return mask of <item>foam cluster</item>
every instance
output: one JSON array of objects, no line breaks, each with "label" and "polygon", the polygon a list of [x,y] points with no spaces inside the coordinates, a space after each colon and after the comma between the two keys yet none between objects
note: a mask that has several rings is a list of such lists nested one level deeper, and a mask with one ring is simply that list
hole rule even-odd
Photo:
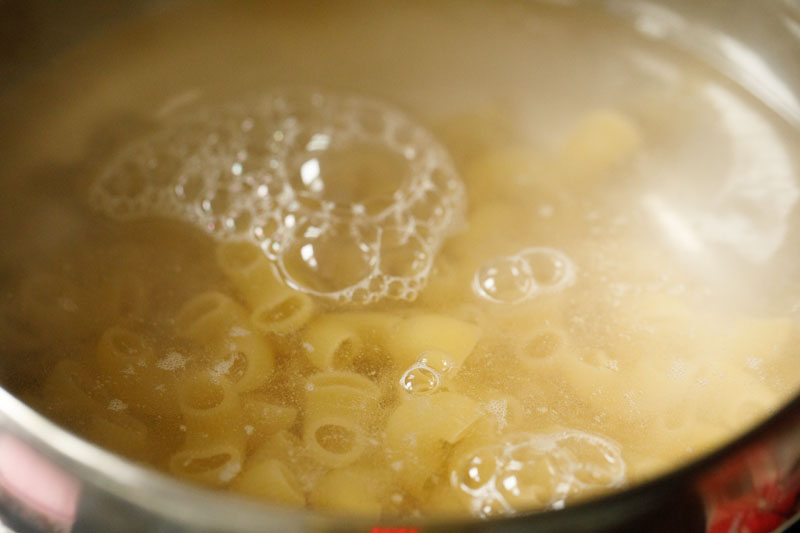
[{"label": "foam cluster", "polygon": [[568,498],[583,493],[619,486],[624,482],[626,467],[617,444],[601,436],[575,430],[567,430],[558,433],[544,434],[520,433],[508,436],[503,442],[478,448],[467,454],[451,472],[451,484],[468,498],[474,515],[484,517],[499,514],[508,514],[521,510],[537,507],[562,508]]},{"label": "foam cluster", "polygon": [[428,278],[434,257],[446,235],[463,220],[464,189],[446,150],[429,132],[399,110],[374,99],[315,90],[281,89],[220,104],[199,104],[165,118],[157,131],[124,147],[100,172],[88,194],[92,205],[113,219],[128,220],[154,216],[170,217],[193,224],[219,240],[248,240],[260,246],[288,285],[303,292],[340,301],[373,302],[385,297],[413,300]]}]

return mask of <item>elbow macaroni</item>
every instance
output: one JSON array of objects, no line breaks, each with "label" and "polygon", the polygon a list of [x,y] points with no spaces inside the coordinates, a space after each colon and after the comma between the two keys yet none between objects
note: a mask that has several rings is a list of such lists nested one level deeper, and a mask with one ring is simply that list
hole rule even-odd
[{"label": "elbow macaroni", "polygon": [[356,466],[336,469],[329,472],[320,479],[310,494],[310,501],[317,508],[340,513],[345,513],[362,517],[376,519],[380,517],[388,485],[388,481],[384,472],[374,468]]},{"label": "elbow macaroni", "polygon": [[378,408],[379,389],[374,383],[359,374],[347,372],[330,372],[312,375],[308,382],[305,407],[306,411],[303,427],[303,438],[309,452],[316,460],[330,467],[341,467],[352,463],[358,459],[365,450],[369,425]]},{"label": "elbow macaroni", "polygon": [[232,377],[236,390],[244,392],[253,390],[263,385],[272,373],[274,365],[273,349],[268,342],[257,334],[244,309],[232,299],[218,292],[205,292],[186,302],[179,312],[175,322],[177,331],[181,336],[210,347],[216,362],[216,367],[220,373],[227,373],[239,358],[243,359],[242,366],[238,375]]},{"label": "elbow macaroni", "polygon": [[229,485],[232,489],[249,496],[273,502],[290,507],[302,507],[305,503],[305,497],[293,472],[281,461],[273,459],[262,459],[254,461],[249,461],[245,466],[242,473]]},{"label": "elbow macaroni", "polygon": [[120,326],[114,326],[105,330],[99,341],[96,352],[97,367],[106,381],[108,392],[131,406],[134,411],[147,415],[162,416],[172,416],[177,414],[175,395],[175,376],[157,366],[157,359],[152,349],[145,343],[140,334]]},{"label": "elbow macaroni", "polygon": [[253,393],[241,396],[241,401],[244,426],[245,431],[248,435],[248,442],[261,442],[271,435],[283,430],[288,430],[294,425],[297,418],[297,409],[275,404],[262,394]]},{"label": "elbow macaroni", "polygon": [[[401,319],[388,313],[352,313],[324,314],[313,320],[304,331],[303,336],[306,355],[315,367],[321,370],[344,370],[353,369],[366,357],[376,357],[375,353],[367,353],[365,346],[373,348],[378,347],[385,348],[390,342]],[[371,361],[369,366],[380,366],[385,361]]]},{"label": "elbow macaroni", "polygon": [[449,356],[453,367],[459,367],[471,353],[480,338],[482,332],[480,328],[470,323],[442,315],[424,314],[404,319],[397,326],[388,348],[395,364],[400,368],[405,369],[412,365],[424,352],[435,350],[443,352]]},{"label": "elbow macaroni", "polygon": [[276,274],[272,265],[259,248],[250,243],[221,243],[217,249],[217,261],[223,271],[229,278],[250,307],[252,321],[261,333],[287,333],[303,326],[310,318],[313,313],[313,302],[308,295],[294,290],[283,284]]},{"label": "elbow macaroni", "polygon": [[445,444],[454,444],[463,438],[474,423],[479,419],[481,414],[478,404],[466,396],[450,392],[441,392],[429,396],[413,397],[402,403],[390,416],[386,425],[384,444],[388,461],[399,476],[398,481],[413,494],[420,494],[427,479],[437,472],[446,455]]},{"label": "elbow macaroni", "polygon": [[179,387],[178,399],[185,431],[185,440],[181,448],[170,457],[169,466],[171,472],[177,476],[207,485],[217,486],[227,484],[238,474],[244,461],[245,454],[246,437],[242,421],[241,403],[234,387],[223,378],[215,378],[207,372],[201,372],[184,378]]}]

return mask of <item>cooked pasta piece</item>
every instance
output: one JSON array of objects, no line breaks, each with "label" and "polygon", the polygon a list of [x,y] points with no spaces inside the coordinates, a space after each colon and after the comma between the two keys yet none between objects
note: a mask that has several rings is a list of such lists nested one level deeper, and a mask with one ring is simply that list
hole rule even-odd
[{"label": "cooked pasta piece", "polygon": [[269,436],[283,430],[291,428],[297,419],[297,409],[276,404],[262,394],[252,393],[240,397],[243,413],[244,430],[248,435],[248,444],[260,443]]},{"label": "cooked pasta piece", "polygon": [[[690,454],[703,453],[722,443],[730,437],[730,430],[719,425],[702,420],[697,413],[697,406],[691,404],[697,401],[693,400],[672,408],[642,425],[645,430],[629,438],[626,456],[636,478],[640,479],[652,476],[669,467],[684,462]],[[642,463],[629,456],[629,451],[640,447],[646,458]]]},{"label": "cooked pasta piece", "polygon": [[315,367],[321,370],[347,369],[361,352],[363,345],[362,339],[356,328],[338,315],[323,315],[310,323],[303,333],[305,352],[308,358]]},{"label": "cooked pasta piece", "polygon": [[148,440],[149,432],[146,424],[139,420],[122,412],[125,408],[123,404],[118,402],[103,406],[98,406],[90,416],[86,430],[84,434],[88,439],[103,447],[132,458],[139,460],[146,460],[150,459],[151,452]]},{"label": "cooked pasta piece", "polygon": [[542,154],[538,154],[529,146],[495,148],[477,156],[471,161],[464,174],[464,180],[475,185],[469,192],[480,196],[483,200],[497,201],[507,203],[516,202],[520,194],[530,193],[532,189],[543,193],[539,201],[548,201],[548,197],[559,194],[557,186],[552,179],[552,163]]},{"label": "cooked pasta piece", "polygon": [[539,361],[545,359],[557,359],[567,356],[569,335],[566,330],[556,327],[535,327],[523,336],[521,354],[526,361]]},{"label": "cooked pasta piece", "polygon": [[470,428],[481,416],[480,408],[478,404],[465,396],[451,392],[441,392],[428,396],[414,396],[402,403],[398,407],[390,416],[386,424],[384,445],[386,450],[387,459],[398,477],[398,482],[413,494],[419,494],[426,480],[442,467],[445,456],[445,444],[455,444],[465,436]]},{"label": "cooked pasta piece", "polygon": [[800,323],[796,320],[778,317],[770,318],[763,317],[737,320],[734,325],[734,330],[728,350],[740,365],[744,365],[750,372],[757,374],[773,383],[775,389],[785,398],[795,393],[800,385],[800,379],[797,375],[797,353],[791,349],[800,344]]},{"label": "cooked pasta piece", "polygon": [[427,494],[422,502],[423,509],[432,514],[445,517],[453,518],[457,516],[462,515],[470,509],[462,503],[462,497],[457,490],[448,484],[438,484]]},{"label": "cooked pasta piece", "polygon": [[171,416],[178,414],[175,393],[175,384],[176,374],[161,368],[157,365],[157,358],[151,348],[145,343],[140,334],[120,326],[112,326],[105,331],[98,342],[96,354],[97,367],[104,379],[109,393],[130,406],[133,411],[146,415]]},{"label": "cooked pasta piece", "polygon": [[364,428],[353,420],[340,416],[329,415],[310,417],[304,424],[304,441],[309,452],[317,461],[330,467],[335,468],[351,464],[360,458],[365,450],[367,437]]},{"label": "cooked pasta piece", "polygon": [[183,304],[176,317],[175,322],[176,331],[183,336],[196,342],[209,344],[219,342],[229,335],[231,328],[247,326],[247,311],[231,298],[219,292],[209,291],[198,295]]},{"label": "cooked pasta piece", "polygon": [[359,458],[365,449],[369,425],[378,408],[379,389],[374,383],[359,374],[344,372],[331,372],[312,375],[308,381],[303,428],[303,438],[309,452],[320,462],[331,467],[341,467],[352,463]]},{"label": "cooked pasta piece", "polygon": [[246,438],[243,423],[241,404],[238,396],[232,385],[223,378],[213,377],[207,372],[200,372],[183,378],[179,384],[178,399],[185,429],[186,438],[181,448],[170,457],[169,468],[172,473],[179,477],[208,485],[217,486],[226,484],[238,474],[244,461]]},{"label": "cooked pasta piece", "polygon": [[721,426],[732,432],[742,431],[760,419],[765,417],[779,404],[779,394],[761,381],[758,376],[745,371],[744,365],[728,364],[723,365],[711,363],[705,365],[695,374],[690,393],[698,397],[697,404],[703,406],[698,408],[698,416],[701,421]]},{"label": "cooked pasta piece", "polygon": [[253,322],[261,333],[286,333],[300,328],[308,321],[313,313],[314,306],[310,297],[285,285],[276,274],[271,263],[257,246],[244,242],[220,244],[217,249],[217,261],[223,271],[234,284],[251,309]]},{"label": "cooked pasta piece", "polygon": [[509,394],[494,390],[488,390],[483,394],[481,394],[481,410],[484,413],[479,424],[485,424],[485,427],[482,426],[479,432],[492,435],[515,430],[516,429],[522,429],[526,414],[525,408],[520,400],[516,397]]},{"label": "cooked pasta piece", "polygon": [[688,377],[685,379],[679,375],[669,376],[667,369],[661,366],[650,366],[650,361],[640,365],[636,362],[622,361],[610,357],[606,352],[599,350],[594,353],[572,354],[559,360],[558,364],[550,367],[550,374],[555,379],[563,380],[569,388],[571,394],[584,405],[585,413],[588,419],[590,414],[601,417],[609,427],[613,426],[620,431],[633,425],[646,425],[669,407],[672,398],[679,398],[688,385]]},{"label": "cooked pasta piece", "polygon": [[272,374],[274,366],[274,355],[273,350],[269,342],[250,329],[246,327],[234,327],[230,330],[229,335],[223,342],[216,343],[211,345],[212,354],[215,362],[212,371],[216,374],[223,375],[232,381],[235,389],[240,392],[247,392],[257,389],[265,384]]},{"label": "cooked pasta piece", "polygon": [[448,355],[454,368],[458,368],[472,352],[482,333],[481,328],[473,324],[442,315],[428,314],[422,314],[405,319],[396,326],[394,335],[388,347],[397,367],[401,369],[406,369],[416,362],[423,353],[433,350],[438,350]]},{"label": "cooked pasta piece", "polygon": [[265,440],[258,444],[248,457],[248,462],[255,462],[270,459],[279,460],[290,468],[297,478],[307,480],[316,479],[330,468],[317,461],[313,454],[309,451],[303,440],[289,430],[281,430],[276,433],[267,436]]},{"label": "cooked pasta piece", "polygon": [[462,169],[467,166],[474,157],[497,145],[511,142],[514,136],[514,129],[509,120],[508,112],[493,106],[485,106],[475,111],[463,113],[450,118],[437,125],[436,130],[437,136],[445,142],[456,162]]},{"label": "cooked pasta piece", "polygon": [[137,460],[145,460],[149,458],[148,431],[145,424],[126,413],[127,404],[111,397],[102,389],[98,380],[84,365],[71,359],[63,359],[57,363],[49,375],[43,387],[41,396],[36,400],[36,404],[51,416],[62,422],[70,422],[80,434],[99,445]]},{"label": "cooked pasta piece", "polygon": [[113,326],[105,330],[98,343],[97,350],[97,365],[100,371],[111,375],[122,372],[129,367],[147,367],[154,361],[155,357],[153,351],[144,341],[141,335],[127,328],[120,326]]},{"label": "cooked pasta piece", "polygon": [[602,182],[609,172],[632,157],[641,145],[643,140],[641,131],[631,118],[615,110],[600,110],[592,113],[583,118],[566,139],[561,154],[565,176],[569,182],[579,185],[597,181]]},{"label": "cooked pasta piece", "polygon": [[432,311],[444,312],[455,303],[461,303],[470,296],[463,288],[469,286],[471,276],[475,274],[459,268],[461,262],[450,249],[457,247],[455,237],[446,242],[444,249],[437,258],[435,268],[432,272],[426,287],[419,295],[418,302]]},{"label": "cooked pasta piece", "polygon": [[[353,368],[365,358],[375,357],[377,347],[385,347],[394,333],[395,328],[401,321],[399,317],[386,313],[353,313],[324,314],[311,322],[303,333],[305,352],[314,366],[322,370],[340,370]],[[372,361],[372,366],[379,366],[384,361]],[[373,349],[366,351],[366,346]]]},{"label": "cooked pasta piece", "polygon": [[88,413],[94,412],[97,405],[106,399],[96,379],[85,365],[72,359],[63,359],[57,362],[46,378],[42,388],[42,402],[50,415],[61,421],[65,419],[72,419],[79,423],[85,420]]},{"label": "cooked pasta piece", "polygon": [[[722,336],[717,330],[717,324],[711,317],[705,316],[698,310],[691,309],[687,303],[679,297],[663,292],[648,292],[624,298],[615,318],[615,334],[604,336],[602,344],[612,358],[628,362],[634,362],[641,359],[641,353],[648,353],[649,359],[656,361],[671,357],[675,354],[690,354],[689,346],[695,346],[698,351],[709,349],[719,342],[718,338]],[[703,346],[705,342],[709,343],[708,349]]]},{"label": "cooked pasta piece", "polygon": [[385,471],[364,466],[352,466],[330,471],[318,480],[309,496],[309,502],[317,508],[367,518],[376,519],[380,517],[388,485],[388,480]]},{"label": "cooked pasta piece", "polygon": [[[506,239],[496,239],[496,228],[514,228],[531,216],[530,208],[510,205],[504,202],[481,204],[468,214],[468,224],[466,230],[453,236],[444,246],[443,255],[454,263],[451,275],[438,281],[443,287],[438,289],[457,301],[471,297],[470,291],[466,290],[476,269],[490,257],[507,254],[510,249],[526,247],[527,241],[519,238],[510,242]],[[437,276],[430,281],[437,283]],[[462,265],[471,265],[466,270]]]},{"label": "cooked pasta piece", "polygon": [[214,356],[216,373],[225,374],[232,380],[237,391],[244,392],[253,390],[263,385],[272,373],[274,364],[273,350],[269,343],[258,335],[244,308],[226,295],[216,292],[205,292],[184,303],[175,321],[176,332],[185,337],[208,347]]},{"label": "cooked pasta piece", "polygon": [[297,436],[287,430],[281,430],[268,436],[264,441],[260,443],[250,455],[247,461],[252,461],[268,459],[276,459],[281,461],[286,464],[292,464],[305,459],[304,450],[302,442]]},{"label": "cooked pasta piece", "polygon": [[293,472],[282,462],[276,459],[263,458],[246,462],[242,471],[230,485],[230,488],[243,494],[290,507],[302,507],[305,503],[305,496]]},{"label": "cooked pasta piece", "polygon": [[[312,375],[308,380],[308,389],[312,392],[321,388],[338,387],[350,388],[362,392],[366,398],[376,399],[378,394],[377,386],[368,378],[355,372],[341,371],[332,371],[330,372],[322,372]],[[359,403],[358,408],[362,407]]]}]

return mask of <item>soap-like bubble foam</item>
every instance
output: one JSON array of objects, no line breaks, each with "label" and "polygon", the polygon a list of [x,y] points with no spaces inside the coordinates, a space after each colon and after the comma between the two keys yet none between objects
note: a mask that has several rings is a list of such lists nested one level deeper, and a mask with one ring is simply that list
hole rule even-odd
[{"label": "soap-like bubble foam", "polygon": [[496,257],[483,264],[475,273],[472,285],[474,293],[483,299],[495,303],[516,304],[532,298],[538,294],[562,290],[574,283],[576,275],[574,263],[561,251],[547,247],[532,247],[513,255]]},{"label": "soap-like bubble foam", "polygon": [[450,472],[451,485],[467,497],[473,514],[484,517],[538,507],[562,508],[568,497],[595,490],[620,486],[624,481],[626,468],[618,445],[603,437],[575,430],[567,430],[559,433],[545,434],[520,433],[508,436],[501,443],[479,447],[462,457]]},{"label": "soap-like bubble foam", "polygon": [[462,221],[465,194],[462,184],[444,147],[427,131],[402,112],[377,100],[316,90],[284,89],[221,104],[200,105],[165,118],[159,130],[126,146],[103,169],[88,191],[91,203],[108,216],[122,220],[164,215],[191,223],[220,240],[248,240],[261,246],[288,285],[302,292],[343,301],[373,302],[382,298],[414,299],[429,275],[434,256],[450,231]]}]

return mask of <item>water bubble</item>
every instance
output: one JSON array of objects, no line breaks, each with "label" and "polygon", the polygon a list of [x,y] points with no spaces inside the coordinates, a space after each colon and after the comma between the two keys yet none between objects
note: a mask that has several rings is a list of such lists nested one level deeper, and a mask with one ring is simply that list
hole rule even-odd
[{"label": "water bubble", "polygon": [[297,228],[297,232],[303,237],[293,239],[282,253],[278,261],[278,265],[287,281],[293,288],[313,294],[322,294],[335,293],[357,284],[370,275],[377,260],[373,249],[363,245],[358,236],[351,233],[348,227],[339,226],[330,227],[323,231],[316,224],[307,224]]},{"label": "water bubble", "polygon": [[479,297],[495,303],[514,304],[527,300],[542,292],[552,292],[561,290],[573,284],[575,280],[575,265],[562,251],[546,247],[532,247],[524,250],[518,254],[493,258],[482,265],[473,277],[473,290]]},{"label": "water bubble", "polygon": [[112,195],[121,199],[135,200],[143,194],[147,187],[147,170],[134,161],[126,161],[119,167],[119,173],[104,182],[103,186],[105,194]]},{"label": "water bubble", "polygon": [[619,486],[624,480],[625,468],[618,445],[600,436],[574,430],[567,430],[559,433],[542,434],[520,433],[507,436],[499,443],[481,446],[463,455],[450,472],[451,485],[466,496],[473,513],[482,517],[541,507],[562,508],[567,498],[591,491]]},{"label": "water bubble", "polygon": [[405,371],[400,380],[400,384],[403,389],[410,393],[421,394],[430,394],[436,391],[439,387],[441,378],[438,372],[431,368],[421,363],[416,363]]},{"label": "water bubble", "polygon": [[455,471],[456,481],[462,489],[471,492],[480,491],[493,482],[498,467],[496,460],[496,452],[494,447],[487,447],[473,452]]},{"label": "water bubble", "polygon": [[558,443],[568,463],[564,468],[573,474],[576,482],[576,488],[585,489],[614,486],[624,481],[625,471],[625,464],[622,459],[618,446],[603,438],[586,433],[575,431],[564,432],[558,442]]},{"label": "water bubble", "polygon": [[380,266],[382,273],[389,276],[412,279],[423,274],[429,262],[429,250],[425,243],[418,238],[414,233],[402,228],[388,228],[382,231],[380,246]]},{"label": "water bubble", "polygon": [[526,262],[515,256],[495,258],[487,262],[477,271],[473,280],[473,289],[479,296],[492,302],[511,304],[521,302],[528,298],[535,286],[533,280],[532,274]]},{"label": "water bubble", "polygon": [[502,445],[489,445],[476,448],[458,458],[454,466],[450,471],[450,485],[466,497],[466,502],[474,515],[484,518],[499,514],[511,513],[514,509],[508,504],[498,488],[498,472],[502,467]]},{"label": "water bubble", "polygon": [[402,298],[405,293],[405,284],[400,280],[395,279],[390,281],[386,286],[385,292],[389,297],[393,298],[398,299]]},{"label": "water bubble", "polygon": [[420,193],[414,202],[411,208],[411,213],[416,221],[429,227],[438,228],[444,223],[448,223],[448,210],[442,204],[442,194],[435,190],[427,190]]},{"label": "water bubble", "polygon": [[440,350],[427,350],[421,354],[417,360],[417,363],[424,365],[432,369],[441,374],[447,374],[455,365],[455,364],[450,355]]},{"label": "water bubble", "polygon": [[539,290],[544,291],[557,291],[572,285],[575,280],[575,267],[571,259],[559,250],[547,247],[533,247],[524,250],[517,255],[527,263]]},{"label": "water bubble", "polygon": [[562,485],[564,477],[558,468],[558,463],[551,450],[544,449],[534,444],[527,443],[513,446],[505,450],[502,467],[498,473],[499,482],[498,487],[505,500],[514,508],[529,508],[550,505],[562,497]]},{"label": "water bubble", "polygon": [[[314,152],[300,154],[298,162],[289,168],[291,185],[297,191],[305,190],[320,198],[326,199],[340,205],[363,204],[383,199],[388,200],[387,205],[392,207],[394,192],[403,189],[410,180],[409,174],[411,169],[404,159],[388,147],[378,143],[367,143],[357,142],[340,147],[335,144],[321,148],[321,143]],[[313,137],[309,144],[315,141]]]}]

